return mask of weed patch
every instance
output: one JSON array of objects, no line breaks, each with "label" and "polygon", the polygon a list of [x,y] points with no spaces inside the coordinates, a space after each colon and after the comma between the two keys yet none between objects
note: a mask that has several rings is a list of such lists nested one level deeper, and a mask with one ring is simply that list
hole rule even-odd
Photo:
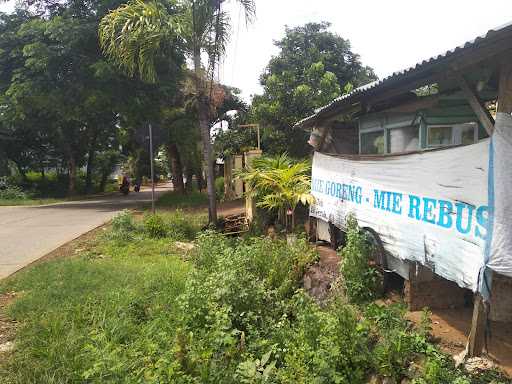
[{"label": "weed patch", "polygon": [[[257,237],[233,239],[211,231],[201,232],[189,230],[195,219],[180,213],[160,216],[154,228],[167,227],[165,236],[149,236],[146,223],[125,212],[114,220],[111,231],[131,234],[122,241],[114,235],[105,236],[81,256],[37,265],[2,283],[0,292],[24,292],[9,308],[8,315],[20,324],[14,348],[6,360],[0,363],[0,374],[4,383],[195,383],[199,384],[236,383],[366,383],[373,376],[417,384],[460,383],[480,384],[483,377],[456,369],[450,359],[430,343],[428,318],[416,329],[404,317],[404,308],[399,306],[353,305],[334,299],[321,308],[299,288],[304,269],[319,256],[301,237],[294,244]],[[195,238],[195,244],[186,263],[170,240]],[[500,376],[494,376],[495,383],[508,383]],[[180,228],[172,234],[171,227]]]},{"label": "weed patch", "polygon": [[356,221],[353,217],[349,217],[347,223],[347,241],[346,245],[342,250],[341,272],[343,279],[343,285],[347,296],[353,303],[367,303],[376,298],[377,296],[379,280],[377,270],[370,265],[370,261],[372,249],[365,235],[358,226]]}]

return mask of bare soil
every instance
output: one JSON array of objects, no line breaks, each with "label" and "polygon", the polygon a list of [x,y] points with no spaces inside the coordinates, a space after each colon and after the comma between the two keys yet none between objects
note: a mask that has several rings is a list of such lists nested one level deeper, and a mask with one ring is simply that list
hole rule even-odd
[{"label": "bare soil", "polygon": [[9,351],[14,340],[16,329],[17,323],[13,320],[8,317],[6,313],[6,310],[9,304],[16,298],[16,294],[12,292],[8,292],[10,293],[0,294],[0,358],[1,360],[3,355]]},{"label": "bare soil", "polygon": [[311,296],[319,303],[321,303],[325,301],[331,293],[331,290],[339,275],[339,257],[335,251],[329,247],[320,245],[316,247],[320,257],[318,262],[308,268],[303,279],[303,286],[306,292]]},{"label": "bare soil", "polygon": [[[461,309],[432,310],[432,333],[442,350],[454,356],[462,352],[465,348],[471,324],[472,316],[472,308],[465,308]],[[512,376],[512,324],[508,323],[490,322],[490,333],[487,341],[488,357],[495,362],[510,376]],[[421,317],[421,312],[409,312],[408,318],[415,323],[420,321]]]}]

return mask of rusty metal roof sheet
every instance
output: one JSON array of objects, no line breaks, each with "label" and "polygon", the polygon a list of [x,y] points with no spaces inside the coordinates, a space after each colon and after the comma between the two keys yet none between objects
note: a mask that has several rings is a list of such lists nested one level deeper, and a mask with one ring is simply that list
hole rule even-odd
[{"label": "rusty metal roof sheet", "polygon": [[441,54],[422,61],[411,67],[393,73],[383,78],[354,89],[354,90],[335,99],[328,104],[320,108],[316,109],[314,114],[303,119],[296,123],[294,127],[299,127],[321,116],[322,113],[331,109],[342,102],[346,102],[357,96],[362,96],[370,90],[375,90],[394,81],[403,79],[439,62],[440,60],[449,58],[458,53],[475,47],[499,33],[509,30],[512,32],[512,22],[508,23],[490,30],[485,34]]}]

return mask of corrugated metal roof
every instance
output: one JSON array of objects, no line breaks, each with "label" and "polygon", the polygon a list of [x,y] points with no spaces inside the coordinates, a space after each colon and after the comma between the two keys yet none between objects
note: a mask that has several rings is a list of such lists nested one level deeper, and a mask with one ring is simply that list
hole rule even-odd
[{"label": "corrugated metal roof", "polygon": [[496,33],[504,31],[508,29],[512,30],[512,22],[500,26],[492,29],[485,34],[441,54],[422,61],[411,67],[395,72],[388,76],[357,88],[350,92],[335,99],[328,104],[316,110],[315,109],[315,114],[305,118],[295,124],[295,128],[303,125],[318,117],[324,112],[336,106],[336,105],[347,101],[355,96],[361,96],[371,90],[375,90],[393,81],[404,78],[421,70],[430,65],[434,65],[442,59],[446,59],[459,52],[473,48],[479,44],[493,37]]}]

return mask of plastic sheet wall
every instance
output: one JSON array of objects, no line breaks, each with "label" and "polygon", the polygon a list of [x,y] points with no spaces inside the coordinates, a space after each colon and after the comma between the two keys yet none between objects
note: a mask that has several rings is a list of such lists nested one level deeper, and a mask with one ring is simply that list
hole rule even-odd
[{"label": "plastic sheet wall", "polygon": [[[355,215],[361,227],[371,227],[379,233],[387,251],[394,256],[404,260],[416,261],[428,267],[441,276],[455,282],[460,286],[477,291],[479,284],[479,275],[486,263],[485,252],[490,220],[488,200],[489,139],[472,145],[405,155],[370,158],[344,158],[315,153],[312,174],[312,191],[317,201],[311,208],[310,215],[343,228],[348,214]],[[493,260],[502,265],[490,252],[489,265],[493,268]],[[499,231],[495,225],[494,240]],[[499,205],[498,192],[494,204]],[[508,242],[507,246],[512,250],[512,243]]]}]

